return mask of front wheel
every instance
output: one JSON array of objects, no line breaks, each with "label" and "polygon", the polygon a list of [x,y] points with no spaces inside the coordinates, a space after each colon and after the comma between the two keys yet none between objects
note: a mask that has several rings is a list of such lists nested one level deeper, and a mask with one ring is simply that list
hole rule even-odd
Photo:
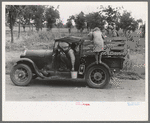
[{"label": "front wheel", "polygon": [[10,77],[12,81],[15,85],[22,86],[28,85],[32,79],[32,72],[29,66],[28,66],[24,64],[17,64],[17,65],[13,67],[10,73]]},{"label": "front wheel", "polygon": [[110,79],[110,75],[108,69],[103,66],[97,65],[92,67],[88,70],[88,71],[86,75],[86,81],[89,87],[94,88],[103,88],[109,83]]}]

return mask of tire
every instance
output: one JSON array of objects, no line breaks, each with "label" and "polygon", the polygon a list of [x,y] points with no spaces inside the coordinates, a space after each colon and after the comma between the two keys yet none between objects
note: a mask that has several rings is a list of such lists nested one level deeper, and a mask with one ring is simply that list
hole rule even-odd
[{"label": "tire", "polygon": [[85,77],[87,83],[89,87],[94,88],[101,88],[102,89],[103,88],[109,83],[110,79],[110,75],[108,69],[103,66],[97,65],[95,66],[94,66],[90,68],[89,69],[86,75],[86,79]]},{"label": "tire", "polygon": [[10,77],[13,83],[18,86],[25,86],[29,84],[32,79],[32,72],[29,66],[28,66],[24,64],[19,64],[15,65],[12,69],[10,73]]}]

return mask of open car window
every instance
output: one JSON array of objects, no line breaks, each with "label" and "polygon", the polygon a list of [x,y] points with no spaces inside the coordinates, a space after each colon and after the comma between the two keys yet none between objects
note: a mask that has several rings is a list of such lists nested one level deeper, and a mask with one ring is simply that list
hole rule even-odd
[{"label": "open car window", "polygon": [[79,52],[79,44],[77,43],[73,43],[69,46],[76,52]]},{"label": "open car window", "polygon": [[75,49],[76,52],[79,52],[79,45],[77,45]]}]

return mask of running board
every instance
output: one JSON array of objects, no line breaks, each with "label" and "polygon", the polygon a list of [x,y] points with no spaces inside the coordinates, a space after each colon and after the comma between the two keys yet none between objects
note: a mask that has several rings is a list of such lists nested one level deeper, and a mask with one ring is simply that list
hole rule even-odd
[{"label": "running board", "polygon": [[47,71],[50,75],[50,77],[55,76],[54,78],[57,77],[55,78],[59,77],[66,78],[71,78],[71,72],[66,72],[52,71]]}]

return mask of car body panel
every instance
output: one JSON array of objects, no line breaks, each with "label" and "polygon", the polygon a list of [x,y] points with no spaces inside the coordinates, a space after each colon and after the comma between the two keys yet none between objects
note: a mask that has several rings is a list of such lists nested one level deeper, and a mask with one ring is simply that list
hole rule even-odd
[{"label": "car body panel", "polygon": [[70,36],[65,36],[67,37],[59,38],[60,39],[55,39],[56,43],[58,40],[58,42],[62,42],[73,43],[81,43],[85,41],[80,37]]},{"label": "car body panel", "polygon": [[32,72],[33,72],[38,76],[42,78],[43,78],[45,77],[41,74],[40,73],[40,72],[37,66],[36,65],[31,59],[27,58],[22,58],[18,60],[14,66],[18,64],[25,64],[29,66],[31,68]]},{"label": "car body panel", "polygon": [[[84,65],[85,66],[85,70],[82,76],[79,75],[79,78],[84,78],[84,76],[89,68],[95,65],[95,55],[93,52],[92,43],[88,44],[86,41],[79,37],[69,36],[71,37],[67,37],[56,39],[55,40],[53,49],[53,51],[48,49],[46,50],[27,50],[25,55],[21,55],[20,59],[21,58],[18,62],[18,63],[21,61],[26,61],[31,62],[31,63],[37,74],[37,75],[41,77],[41,75],[39,71],[44,68],[48,70],[51,74],[54,73],[53,75],[57,75],[57,73],[59,73],[59,75],[64,75],[59,72],[57,72],[59,67],[60,61],[54,54],[54,51],[56,46],[56,42],[68,42],[71,47],[74,43],[76,47],[77,45],[79,49],[75,53],[75,71],[78,71],[79,74],[80,66],[80,65]],[[98,65],[101,65],[108,69],[108,70],[111,76],[111,69],[122,69],[123,65],[124,57],[125,56],[121,54],[119,55],[115,55],[106,53],[102,55],[102,63]],[[122,40],[120,37],[119,39],[115,39],[118,41],[118,40]],[[119,44],[121,43],[116,43]],[[69,73],[70,75],[70,72]]]},{"label": "car body panel", "polygon": [[52,66],[51,67],[52,62],[52,58],[53,52],[50,50],[28,50],[27,49],[26,54],[24,57],[22,54],[21,58],[26,58],[31,59],[38,68],[39,69],[43,69],[41,68],[45,67],[45,65],[49,65],[50,69]]}]

